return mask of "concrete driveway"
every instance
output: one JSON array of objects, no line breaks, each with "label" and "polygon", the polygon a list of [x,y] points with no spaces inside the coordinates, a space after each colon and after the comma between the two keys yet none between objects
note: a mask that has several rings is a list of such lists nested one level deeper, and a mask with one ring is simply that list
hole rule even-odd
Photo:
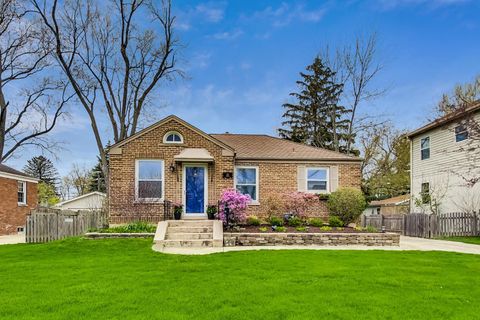
[{"label": "concrete driveway", "polygon": [[17,235],[12,235],[0,236],[0,245],[11,244],[25,243],[25,234],[15,234]]}]

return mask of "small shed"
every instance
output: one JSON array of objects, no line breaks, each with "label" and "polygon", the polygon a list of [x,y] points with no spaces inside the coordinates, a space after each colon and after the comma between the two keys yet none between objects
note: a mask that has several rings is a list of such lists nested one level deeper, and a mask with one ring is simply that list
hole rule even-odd
[{"label": "small shed", "polygon": [[364,211],[363,215],[373,215],[377,214],[388,215],[408,213],[410,206],[410,194],[407,194],[398,196],[381,200],[376,200],[369,203]]},{"label": "small shed", "polygon": [[98,191],[94,191],[80,196],[75,197],[71,199],[63,201],[55,205],[55,208],[67,210],[98,210],[102,209],[106,198],[106,194]]}]

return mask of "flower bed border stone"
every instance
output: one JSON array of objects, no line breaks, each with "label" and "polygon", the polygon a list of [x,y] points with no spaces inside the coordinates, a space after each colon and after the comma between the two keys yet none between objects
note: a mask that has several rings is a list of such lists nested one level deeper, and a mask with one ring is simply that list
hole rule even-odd
[{"label": "flower bed border stone", "polygon": [[395,233],[306,233],[283,233],[277,232],[253,233],[231,232],[224,232],[224,247],[241,246],[270,246],[301,245],[341,246],[350,245],[379,246],[399,246],[400,239],[400,235]]},{"label": "flower bed border stone", "polygon": [[145,238],[154,237],[155,233],[108,233],[92,232],[88,232],[90,233],[86,233],[84,237],[88,239],[99,239],[118,238]]}]

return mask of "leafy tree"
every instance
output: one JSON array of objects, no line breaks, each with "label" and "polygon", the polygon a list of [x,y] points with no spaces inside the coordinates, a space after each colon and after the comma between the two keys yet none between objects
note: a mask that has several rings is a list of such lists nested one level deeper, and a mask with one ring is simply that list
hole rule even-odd
[{"label": "leafy tree", "polygon": [[47,158],[43,156],[36,156],[29,160],[24,168],[24,172],[50,185],[55,189],[58,178],[58,172],[51,161]]},{"label": "leafy tree", "polygon": [[60,200],[56,193],[55,188],[50,184],[46,183],[42,181],[38,183],[38,203],[43,206],[47,206],[49,207],[54,205],[58,203]]},{"label": "leafy tree", "polygon": [[98,162],[93,168],[90,172],[90,177],[89,190],[90,192],[97,191],[106,193],[106,188],[105,177],[101,168],[102,164],[100,159],[98,159]]},{"label": "leafy tree", "polygon": [[409,141],[404,132],[393,130],[390,122],[385,124],[373,125],[365,130],[359,138],[362,154],[364,161],[362,165],[363,189],[366,195],[371,199],[386,198],[408,193],[410,186],[410,177],[409,173],[410,163],[410,146]]},{"label": "leafy tree", "polygon": [[294,92],[289,95],[297,99],[296,103],[285,103],[283,106],[286,110],[283,115],[284,121],[282,122],[283,128],[279,129],[279,134],[283,138],[317,147],[320,147],[336,151],[345,152],[348,140],[349,119],[346,116],[352,111],[338,104],[344,87],[335,81],[335,73],[328,67],[324,63],[320,57],[316,57],[313,63],[306,68],[307,72],[301,72],[300,75],[302,79],[296,82],[301,92]]}]

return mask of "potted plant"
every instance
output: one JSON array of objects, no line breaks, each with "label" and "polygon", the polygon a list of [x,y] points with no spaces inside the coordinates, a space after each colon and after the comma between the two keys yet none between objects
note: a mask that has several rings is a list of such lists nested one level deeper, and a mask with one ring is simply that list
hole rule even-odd
[{"label": "potted plant", "polygon": [[216,216],[218,210],[216,205],[208,205],[207,210],[207,215],[209,220],[214,220]]},{"label": "potted plant", "polygon": [[173,204],[174,212],[174,219],[176,220],[180,220],[183,212],[183,205],[179,203],[175,203]]}]

